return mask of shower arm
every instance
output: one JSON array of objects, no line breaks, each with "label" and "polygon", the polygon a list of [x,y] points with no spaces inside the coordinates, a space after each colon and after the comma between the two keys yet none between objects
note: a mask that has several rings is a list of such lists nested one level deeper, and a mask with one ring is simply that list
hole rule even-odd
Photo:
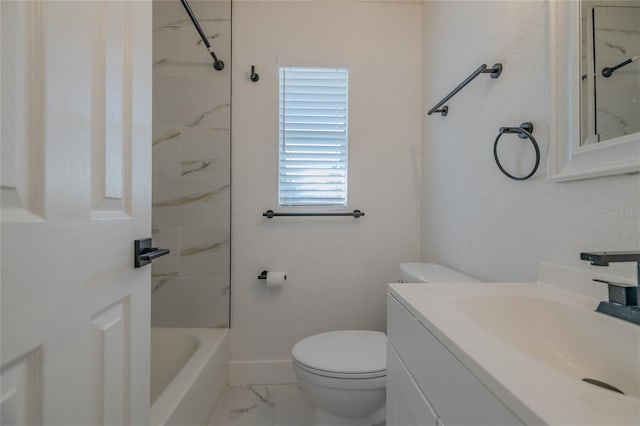
[{"label": "shower arm", "polygon": [[602,75],[606,78],[610,77],[613,73],[615,71],[620,68],[629,64],[639,59],[640,59],[640,55],[639,55],[632,57],[615,66],[611,67],[606,67],[602,69]]},{"label": "shower arm", "polygon": [[197,30],[203,42],[207,48],[214,61],[213,65],[214,69],[219,71],[224,69],[224,62],[217,58],[213,49],[208,41],[206,36],[201,27],[198,21],[190,7],[187,0],[180,0]]}]

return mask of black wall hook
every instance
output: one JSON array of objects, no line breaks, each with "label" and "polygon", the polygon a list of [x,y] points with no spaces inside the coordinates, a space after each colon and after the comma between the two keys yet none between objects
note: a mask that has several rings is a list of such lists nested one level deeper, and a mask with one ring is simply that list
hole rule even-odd
[{"label": "black wall hook", "polygon": [[253,65],[251,65],[251,71],[250,78],[252,82],[256,82],[259,81],[259,76],[255,71],[255,66]]}]

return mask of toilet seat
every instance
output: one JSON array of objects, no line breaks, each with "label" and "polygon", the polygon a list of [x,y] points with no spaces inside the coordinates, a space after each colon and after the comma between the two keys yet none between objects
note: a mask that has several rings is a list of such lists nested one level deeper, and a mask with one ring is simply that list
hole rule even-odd
[{"label": "toilet seat", "polygon": [[292,357],[296,365],[309,373],[327,377],[355,379],[362,379],[382,377],[386,376],[386,335],[382,332],[358,330],[344,330],[317,334],[306,338],[298,342],[292,349]]},{"label": "toilet seat", "polygon": [[337,379],[373,379],[382,377],[386,377],[386,370],[379,371],[375,372],[363,373],[341,373],[314,369],[299,362],[294,359],[294,365],[302,370],[314,375]]}]

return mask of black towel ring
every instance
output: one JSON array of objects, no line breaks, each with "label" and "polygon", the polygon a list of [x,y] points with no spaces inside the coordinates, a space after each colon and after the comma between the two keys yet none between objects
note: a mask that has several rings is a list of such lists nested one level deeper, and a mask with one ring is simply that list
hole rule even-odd
[{"label": "black towel ring", "polygon": [[[539,166],[540,160],[540,151],[537,142],[532,134],[533,130],[533,125],[529,122],[525,122],[520,125],[520,127],[501,127],[494,143],[493,152],[496,163],[503,174],[512,179],[521,181],[529,178],[535,174]],[[501,137],[505,133],[517,133],[519,138],[524,139],[529,139],[533,145],[536,155],[536,160],[532,171],[525,176],[520,177],[512,175],[503,168],[498,158],[497,149],[498,143]]]}]

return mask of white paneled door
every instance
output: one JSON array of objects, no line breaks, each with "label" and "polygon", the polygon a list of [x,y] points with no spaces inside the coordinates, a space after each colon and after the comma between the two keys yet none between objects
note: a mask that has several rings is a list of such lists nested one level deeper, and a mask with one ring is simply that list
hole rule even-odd
[{"label": "white paneled door", "polygon": [[151,174],[151,1],[21,1],[1,0],[0,5],[1,31],[1,217],[1,424],[92,425],[148,424],[149,394],[149,341],[150,267],[133,269],[133,240],[150,236]]}]

